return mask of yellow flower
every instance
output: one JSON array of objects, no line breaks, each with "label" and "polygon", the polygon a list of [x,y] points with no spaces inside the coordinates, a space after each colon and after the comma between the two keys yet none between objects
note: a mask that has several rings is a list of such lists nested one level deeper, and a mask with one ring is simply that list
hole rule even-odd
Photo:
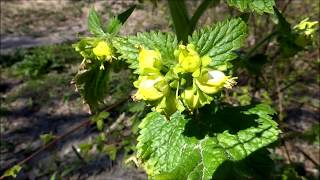
[{"label": "yellow flower", "polygon": [[114,57],[113,55],[113,51],[111,46],[109,45],[104,41],[100,41],[93,49],[93,53],[98,57],[98,59],[102,60],[107,59],[105,60],[110,60]]},{"label": "yellow flower", "polygon": [[138,80],[134,82],[134,86],[139,89],[138,90],[137,92],[134,96],[134,99],[139,100],[143,99],[144,100],[153,101],[159,99],[165,95],[168,92],[169,88],[167,83],[163,76],[160,74],[152,74],[154,75],[143,76],[139,76]]},{"label": "yellow flower", "polygon": [[159,51],[145,49],[141,47],[138,58],[139,64],[140,74],[146,74],[150,72],[159,72],[161,67],[161,63],[160,58],[161,60],[161,55]]},{"label": "yellow flower", "polygon": [[201,59],[199,55],[195,50],[195,48],[193,44],[188,44],[187,46],[181,45],[179,45],[179,49],[175,52],[175,54],[178,58],[180,67],[182,72],[193,72],[199,69],[201,65]]},{"label": "yellow flower", "polygon": [[224,87],[229,89],[233,87],[236,83],[235,78],[230,78],[230,77],[225,75],[223,72],[216,70],[205,70],[200,76],[200,77],[196,79],[196,84],[199,88],[202,91],[208,94],[214,94],[221,90]]},{"label": "yellow flower", "polygon": [[298,34],[297,38],[295,39],[295,43],[301,47],[303,47],[312,42],[312,38],[313,38],[315,33],[317,29],[316,25],[318,24],[318,21],[308,21],[308,18],[305,19],[295,26],[294,25],[294,29]]},{"label": "yellow flower", "polygon": [[300,22],[300,23],[295,26],[294,25],[294,29],[299,31],[303,31],[304,35],[308,36],[312,36],[315,32],[316,31],[316,27],[315,27],[318,23],[318,21],[307,21],[310,19],[308,18],[305,19]]},{"label": "yellow flower", "polygon": [[201,57],[195,49],[195,46],[192,44],[188,44],[187,46],[181,45],[179,45],[179,49],[175,51],[175,56],[178,57],[179,64],[175,67],[175,73],[183,72],[184,73],[192,73],[193,77],[197,77],[200,75],[201,69],[201,68],[205,67],[211,62],[211,58],[209,56],[205,56]]}]

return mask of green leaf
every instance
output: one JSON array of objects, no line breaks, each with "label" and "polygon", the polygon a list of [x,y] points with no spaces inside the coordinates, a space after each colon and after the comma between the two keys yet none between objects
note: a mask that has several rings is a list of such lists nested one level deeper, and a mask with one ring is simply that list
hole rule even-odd
[{"label": "green leaf", "polygon": [[56,136],[54,135],[50,132],[50,133],[40,135],[40,139],[42,140],[44,144],[46,144],[53,140]]},{"label": "green leaf", "polygon": [[93,111],[97,110],[99,105],[102,104],[104,99],[108,92],[109,68],[104,69],[100,69],[100,64],[98,63],[94,63],[96,64],[91,64],[83,70],[79,71],[77,75],[75,76],[75,80],[76,86],[81,95],[84,99],[87,104],[89,105],[91,110]]},{"label": "green leaf", "polygon": [[161,54],[162,59],[162,63],[164,67],[169,69],[171,65],[175,64],[174,51],[177,47],[178,42],[176,37],[172,33],[151,32],[146,33],[140,33],[135,36],[121,37],[113,39],[113,44],[116,49],[120,55],[120,58],[125,59],[128,64],[129,64],[129,68],[134,69],[137,74],[139,66],[138,57],[139,52],[138,47],[141,46],[148,49],[155,50],[159,50]]},{"label": "green leaf", "polygon": [[186,42],[190,31],[190,21],[189,19],[187,10],[186,5],[184,0],[168,0],[169,9],[170,11],[171,17],[173,21],[174,28],[179,42],[181,41]]},{"label": "green leaf", "polygon": [[276,34],[278,35],[277,40],[279,42],[280,46],[280,51],[283,57],[291,57],[293,56],[300,51],[304,49],[303,48],[298,46],[295,42],[296,38],[297,38],[297,34],[296,34],[292,31],[290,23],[287,21],[280,11],[276,8],[274,8],[275,14],[278,20],[277,29],[278,33]]},{"label": "green leaf", "polygon": [[104,149],[104,152],[108,154],[111,160],[115,160],[116,159],[117,151],[117,147],[115,145],[111,144],[109,145],[105,145],[103,151]]},{"label": "green leaf", "polygon": [[291,34],[291,26],[290,24],[285,18],[280,11],[276,8],[274,8],[274,11],[276,16],[278,20],[278,24],[277,28],[280,33],[287,33]]},{"label": "green leaf", "polygon": [[138,137],[137,152],[137,156],[151,178],[160,179],[210,179],[214,174],[221,164],[227,161],[236,162],[245,159],[251,154],[277,140],[280,131],[277,127],[277,123],[273,121],[271,116],[276,112],[267,105],[260,104],[249,106],[224,108],[223,110],[218,110],[215,114],[212,110],[212,107],[207,106],[199,115],[203,115],[195,119],[188,118],[178,112],[172,115],[169,121],[160,114],[156,112],[149,113],[142,121],[140,125],[140,136]]},{"label": "green leaf", "polygon": [[129,17],[135,9],[136,5],[132,6],[128,9],[117,16],[109,19],[106,29],[106,33],[107,32],[111,34],[117,34],[119,31],[122,24],[124,24]]},{"label": "green leaf", "polygon": [[97,128],[100,132],[101,131],[104,129],[104,121],[102,119],[98,119],[100,120],[96,121]]},{"label": "green leaf", "polygon": [[121,13],[117,16],[117,18],[123,25],[130,16],[136,7],[136,5],[134,5],[132,6],[125,11]]},{"label": "green leaf", "polygon": [[16,165],[11,168],[5,171],[2,177],[10,177],[10,176],[14,178],[16,178],[19,172],[20,172],[22,168],[20,165]]},{"label": "green leaf", "polygon": [[270,154],[266,148],[262,148],[254,152],[248,156],[244,159],[240,161],[235,162],[231,161],[226,161],[221,165],[218,168],[214,174],[212,178],[213,179],[220,179],[218,180],[227,179],[245,180],[252,179],[272,179],[273,176],[274,178],[274,165],[275,165],[273,161],[270,157]]},{"label": "green leaf", "polygon": [[251,12],[254,11],[260,14],[261,14],[264,12],[268,13],[273,14],[273,6],[275,6],[275,4],[274,0],[227,0],[228,4],[237,8],[241,11],[247,11]]},{"label": "green leaf", "polygon": [[57,171],[55,172],[51,175],[50,180],[56,180],[57,178]]},{"label": "green leaf", "polygon": [[111,34],[117,34],[119,31],[121,26],[121,22],[115,17],[111,18],[110,18],[106,28],[106,32],[110,33]]},{"label": "green leaf", "polygon": [[88,27],[89,31],[95,35],[100,36],[101,36],[105,35],[104,30],[103,32],[101,20],[99,16],[93,7],[89,10],[88,23]]},{"label": "green leaf", "polygon": [[88,154],[89,151],[93,148],[93,144],[91,143],[81,143],[83,144],[79,144],[79,146],[78,146],[80,150],[80,154],[81,153],[85,155]]},{"label": "green leaf", "polygon": [[213,66],[217,65],[221,65],[227,62],[236,58],[238,56],[233,52],[241,47],[247,35],[247,27],[245,23],[239,18],[235,19],[227,20],[194,32],[191,38],[189,38],[189,42],[195,45],[200,56],[208,55],[213,59],[212,63],[209,65]]}]

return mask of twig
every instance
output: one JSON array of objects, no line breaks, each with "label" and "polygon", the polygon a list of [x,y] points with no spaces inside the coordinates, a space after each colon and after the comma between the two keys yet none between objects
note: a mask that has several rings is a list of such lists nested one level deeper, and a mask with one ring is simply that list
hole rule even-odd
[{"label": "twig", "polygon": [[[282,92],[286,90],[300,81],[302,78],[300,78],[302,77],[298,78],[288,84],[282,88],[281,87],[279,91]],[[274,93],[270,96],[273,97],[277,94],[275,93]]]},{"label": "twig", "polygon": [[247,57],[250,57],[252,54],[253,53],[262,45],[266,42],[268,41],[279,32],[276,31],[274,31],[272,32],[263,39],[257,43],[256,44],[247,54]]},{"label": "twig", "polygon": [[82,162],[85,164],[87,164],[87,163],[84,159],[80,154],[76,148],[75,149],[74,145],[72,145],[72,149],[75,153],[76,155],[81,161]]},{"label": "twig", "polygon": [[312,158],[310,158],[312,157],[308,155],[305,151],[300,148],[296,146],[297,150],[299,151],[309,160],[317,167],[319,167],[320,165],[319,163]]},{"label": "twig", "polygon": [[283,110],[284,112],[283,103],[283,94],[280,87],[279,78],[278,80],[279,75],[277,69],[274,69],[274,76],[276,88],[277,95],[278,97],[278,102],[279,116],[279,120],[282,121],[284,117],[283,116]]},{"label": "twig", "polygon": [[287,148],[285,139],[282,139],[283,146],[285,150],[287,156],[290,164],[292,164],[292,162],[289,152]]},{"label": "twig", "polygon": [[109,134],[111,131],[115,130],[115,129],[125,118],[125,113],[122,113],[112,125],[111,123],[111,125],[105,132],[105,134]]},{"label": "twig", "polygon": [[[39,154],[43,151],[49,148],[55,144],[59,141],[80,129],[87,126],[91,124],[91,119],[88,119],[80,123],[75,127],[71,129],[62,135],[57,137],[47,144],[43,146],[39,149],[15,165],[17,165],[21,166]],[[127,98],[126,98],[113,104],[107,108],[106,107],[106,111],[109,111],[114,108],[123,103],[129,99],[131,98],[129,97]],[[0,178],[0,180],[4,179],[6,177],[2,175]],[[10,169],[9,167],[8,169]]]}]

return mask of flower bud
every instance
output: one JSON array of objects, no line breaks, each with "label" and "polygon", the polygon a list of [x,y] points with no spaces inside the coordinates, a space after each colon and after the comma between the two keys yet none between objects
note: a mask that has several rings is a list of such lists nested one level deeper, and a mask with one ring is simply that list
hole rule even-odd
[{"label": "flower bud", "polygon": [[182,72],[194,72],[200,69],[201,63],[201,59],[199,55],[195,50],[195,48],[193,44],[188,44],[187,46],[181,45],[179,46],[179,50],[174,53],[178,56],[178,58],[180,67]]},{"label": "flower bud", "polygon": [[167,116],[168,117],[174,113],[178,110],[181,112],[185,109],[181,109],[181,104],[180,106],[179,101],[176,97],[175,93],[172,91],[170,91],[166,96],[161,99],[155,108],[155,111],[159,112]]},{"label": "flower bud", "polygon": [[150,72],[159,72],[161,67],[161,55],[159,51],[151,50],[149,50],[142,48],[141,47],[138,58],[140,71],[140,74],[146,74]]},{"label": "flower bud", "polygon": [[109,45],[104,41],[101,41],[93,48],[93,52],[96,57],[100,60],[105,60],[103,59],[110,60],[114,57],[113,55],[113,51],[111,46]]},{"label": "flower bud", "polygon": [[198,108],[200,106],[199,95],[193,87],[188,87],[190,88],[185,89],[181,95],[181,99],[182,98],[185,105],[188,109],[192,110]]},{"label": "flower bud", "polygon": [[200,90],[208,94],[214,94],[221,90],[223,87],[231,89],[236,83],[235,80],[237,78],[230,78],[230,77],[225,75],[223,72],[216,70],[205,70],[200,76],[200,77],[196,79],[196,83]]},{"label": "flower bud", "polygon": [[167,83],[163,76],[160,74],[152,74],[154,75],[144,76],[140,76],[138,80],[134,82],[134,86],[139,89],[138,90],[137,92],[134,96],[134,99],[139,100],[143,99],[144,100],[153,101],[159,99],[165,95],[168,92],[169,88]]}]

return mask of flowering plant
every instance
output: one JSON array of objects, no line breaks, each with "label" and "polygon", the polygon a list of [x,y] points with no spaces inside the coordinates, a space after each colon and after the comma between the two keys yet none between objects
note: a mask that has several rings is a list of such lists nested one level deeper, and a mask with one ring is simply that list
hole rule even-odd
[{"label": "flowering plant", "polygon": [[[236,85],[238,79],[232,74],[233,62],[237,57],[235,51],[241,47],[247,35],[247,24],[242,18],[232,18],[193,32],[197,18],[187,19],[184,30],[175,22],[176,35],[172,33],[152,32],[143,32],[136,35],[123,36],[118,34],[120,26],[129,16],[133,10],[132,8],[116,17],[110,19],[106,29],[103,29],[99,17],[93,9],[89,16],[89,29],[95,37],[85,38],[73,46],[84,58],[80,71],[75,78],[78,90],[95,113],[107,92],[108,73],[114,63],[124,61],[137,77],[133,84],[136,89],[135,94],[131,97],[136,101],[145,101],[153,110],[140,122],[140,135],[138,136],[135,157],[139,166],[143,167],[151,179],[210,179],[215,176],[219,167],[227,161],[236,162],[245,160],[259,150],[276,141],[280,132],[276,122],[271,119],[275,111],[266,104],[254,104],[247,106],[237,107],[221,104],[219,100],[224,93]],[[252,11],[273,13],[274,0],[257,2],[251,1],[234,1],[228,0],[229,5],[236,7],[243,11]],[[173,19],[181,16],[180,11],[174,11],[175,7],[184,9],[184,1],[168,1]],[[203,6],[207,6],[207,1],[205,0]]]}]

